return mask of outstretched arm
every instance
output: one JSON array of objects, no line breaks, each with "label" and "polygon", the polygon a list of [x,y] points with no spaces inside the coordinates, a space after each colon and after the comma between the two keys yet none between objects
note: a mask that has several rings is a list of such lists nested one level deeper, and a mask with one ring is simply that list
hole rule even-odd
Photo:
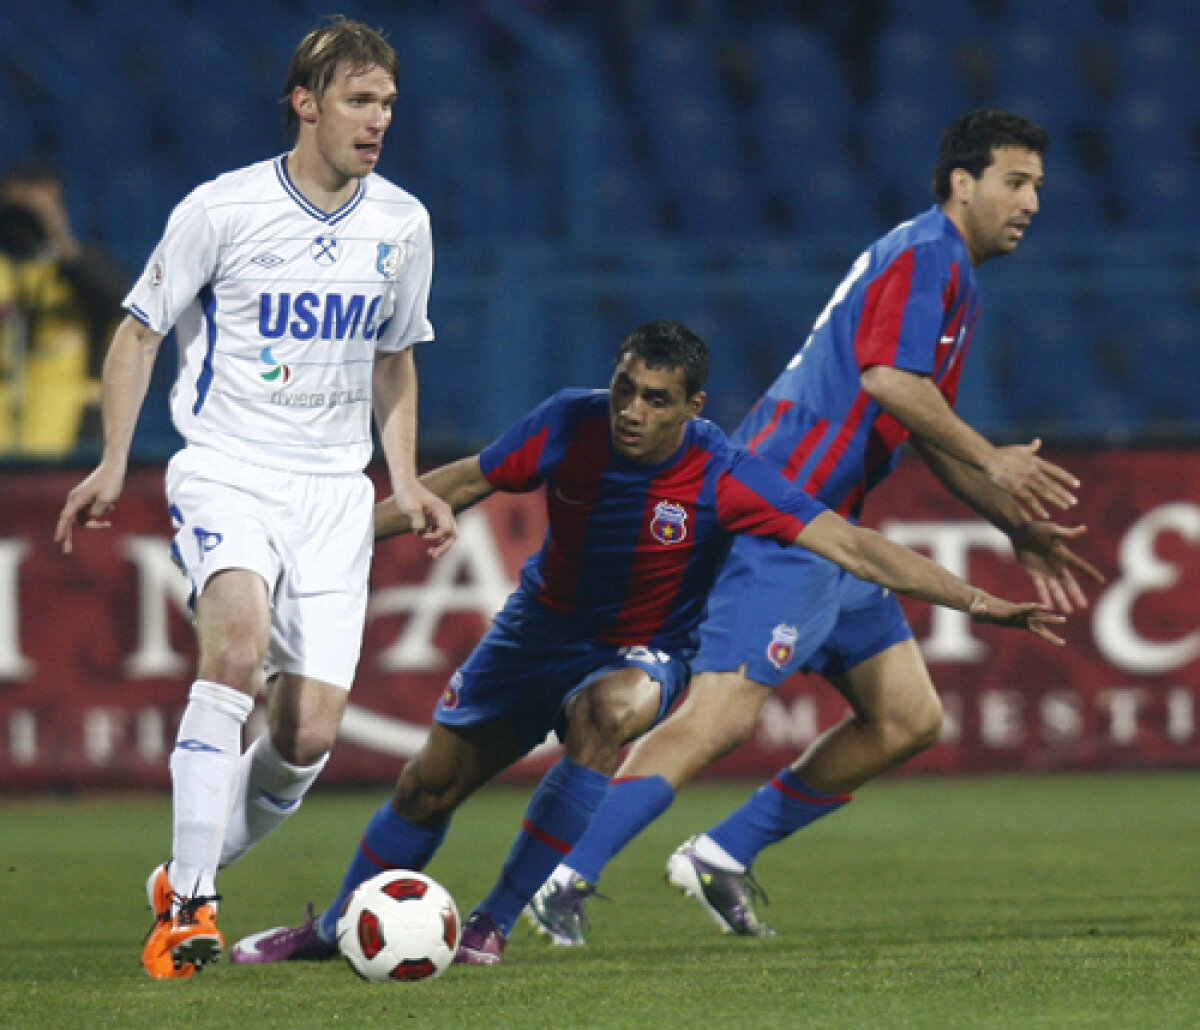
[{"label": "outstretched arm", "polygon": [[148,389],[155,359],[163,337],[130,316],[126,316],[115,332],[103,367],[101,410],[104,441],[100,465],[71,491],[57,521],[54,538],[68,555],[73,550],[73,530],[78,519],[88,529],[109,528],[112,511],[123,488],[130,448],[138,416]]},{"label": "outstretched arm", "polygon": [[[419,478],[421,486],[446,503],[456,514],[488,496],[494,489],[483,474],[478,454],[435,468]],[[413,530],[411,514],[401,510],[393,495],[376,504],[374,513],[375,539],[380,540]]]},{"label": "outstretched arm", "polygon": [[1012,496],[989,481],[983,474],[922,441],[913,439],[913,447],[948,490],[1007,535],[1011,540],[1019,562],[1031,576],[1040,601],[1065,613],[1087,606],[1087,598],[1076,577],[1079,572],[1102,584],[1105,578],[1096,568],[1075,554],[1067,543],[1086,533],[1086,526],[1067,528],[1052,522],[1031,520]]},{"label": "outstretched arm", "polygon": [[1035,440],[1029,444],[995,447],[956,414],[942,393],[928,378],[888,366],[874,365],[861,374],[862,387],[885,411],[901,423],[917,439],[983,474],[989,482],[1009,494],[1038,517],[1047,518],[1046,503],[1065,509],[1077,503],[1073,491],[1080,483],[1067,470],[1036,456],[1042,442]]},{"label": "outstretched arm", "polygon": [[1065,642],[1051,630],[1050,625],[1065,621],[1063,616],[1054,614],[1042,603],[1016,603],[995,597],[963,580],[936,563],[912,550],[894,543],[875,531],[855,526],[830,510],[815,517],[797,537],[796,543],[832,561],[859,578],[875,582],[898,593],[968,613],[977,621],[1025,629],[1054,644],[1061,645]]}]

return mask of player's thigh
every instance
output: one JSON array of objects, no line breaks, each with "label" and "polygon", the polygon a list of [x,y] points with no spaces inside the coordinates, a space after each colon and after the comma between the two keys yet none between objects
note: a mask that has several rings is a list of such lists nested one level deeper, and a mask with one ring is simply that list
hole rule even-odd
[{"label": "player's thigh", "polygon": [[830,677],[831,681],[851,706],[860,720],[869,724],[891,724],[907,728],[911,733],[922,734],[935,731],[941,720],[941,704],[917,642],[912,637],[895,643],[844,672]]},{"label": "player's thigh", "polygon": [[748,738],[753,731],[764,703],[771,692],[770,688],[746,678],[742,670],[730,672],[707,672],[694,675],[684,700],[678,709],[649,733],[636,742],[620,770],[621,775],[661,775],[677,787],[688,781],[713,761],[727,753]]},{"label": "player's thigh", "polygon": [[699,651],[692,664],[695,672],[730,672],[744,668],[747,679],[773,688],[809,662],[838,623],[840,585],[845,575],[838,566],[800,547],[785,548],[761,538],[740,537],[735,543],[708,598],[705,618],[701,626]]},{"label": "player's thigh", "polygon": [[255,674],[267,651],[271,626],[271,607],[266,583],[258,573],[250,570],[232,568],[218,571],[208,579],[194,606],[199,658],[199,677],[224,682],[232,665],[242,669],[249,675]]}]

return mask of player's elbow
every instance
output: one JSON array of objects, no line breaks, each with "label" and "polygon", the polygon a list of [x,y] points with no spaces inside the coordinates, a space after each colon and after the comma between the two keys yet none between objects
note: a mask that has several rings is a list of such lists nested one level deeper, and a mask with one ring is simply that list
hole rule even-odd
[{"label": "player's elbow", "polygon": [[859,379],[860,385],[869,398],[886,411],[893,411],[912,403],[914,397],[913,390],[919,387],[923,378],[907,371],[886,365],[872,365],[861,371]]}]

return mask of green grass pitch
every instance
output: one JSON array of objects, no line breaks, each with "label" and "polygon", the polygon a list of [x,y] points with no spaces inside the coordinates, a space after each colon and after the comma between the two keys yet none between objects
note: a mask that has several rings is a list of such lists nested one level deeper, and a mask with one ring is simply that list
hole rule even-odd
[{"label": "green grass pitch", "polygon": [[[380,985],[361,982],[340,962],[254,968],[220,964],[187,982],[152,982],[139,969],[140,942],[149,922],[141,883],[169,845],[168,801],[163,795],[9,799],[0,812],[0,1027],[472,1028],[676,1027],[961,1028],[1194,1028],[1200,1026],[1200,772],[960,779],[887,779],[864,789],[849,807],[761,857],[756,870],[772,901],[763,914],[780,932],[770,941],[723,938],[699,908],[663,885],[662,864],[675,845],[744,798],[749,785],[703,783],[684,790],[674,807],[612,864],[600,888],[611,900],[591,903],[592,927],[586,949],[551,949],[520,924],[499,968],[452,968],[434,983]],[[317,791],[293,821],[222,877],[222,928],[230,941],[265,926],[298,921],[306,900],[327,901],[365,822],[385,794]],[[452,891],[464,915],[491,884],[529,794],[523,786],[484,791],[460,811],[445,845],[428,870]]]}]

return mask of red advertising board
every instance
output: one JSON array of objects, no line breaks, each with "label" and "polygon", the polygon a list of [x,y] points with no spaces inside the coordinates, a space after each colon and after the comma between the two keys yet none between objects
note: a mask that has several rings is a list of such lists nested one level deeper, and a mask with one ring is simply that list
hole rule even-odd
[{"label": "red advertising board", "polygon": [[[1200,451],[1069,451],[1052,456],[1082,478],[1081,504],[1065,521],[1089,526],[1078,550],[1108,575],[1106,586],[1089,588],[1091,606],[1069,619],[1066,648],[1053,648],[1029,635],[973,623],[961,614],[905,602],[948,713],[942,742],[903,768],[916,773],[1200,765],[1196,719],[1200,675]],[[170,561],[161,469],[132,472],[111,530],[81,533],[73,557],[59,555],[51,540],[54,519],[78,473],[9,469],[0,479],[0,788],[164,785],[175,726],[189,685],[194,651],[183,580]],[[388,540],[377,552],[364,653],[339,744],[323,783],[386,783],[422,740],[435,699],[513,585],[522,561],[539,544],[544,523],[540,496],[496,496],[461,518],[461,539],[451,554],[431,564],[413,539]],[[999,595],[1031,599],[1031,584],[1002,537],[951,498],[916,461],[909,461],[871,500],[866,521]],[[753,740],[713,768],[716,774],[762,777],[788,762],[821,731],[846,715],[846,703],[820,678],[797,676],[781,687],[766,707]],[[538,774],[554,752],[549,746],[514,770],[516,776]]]}]

